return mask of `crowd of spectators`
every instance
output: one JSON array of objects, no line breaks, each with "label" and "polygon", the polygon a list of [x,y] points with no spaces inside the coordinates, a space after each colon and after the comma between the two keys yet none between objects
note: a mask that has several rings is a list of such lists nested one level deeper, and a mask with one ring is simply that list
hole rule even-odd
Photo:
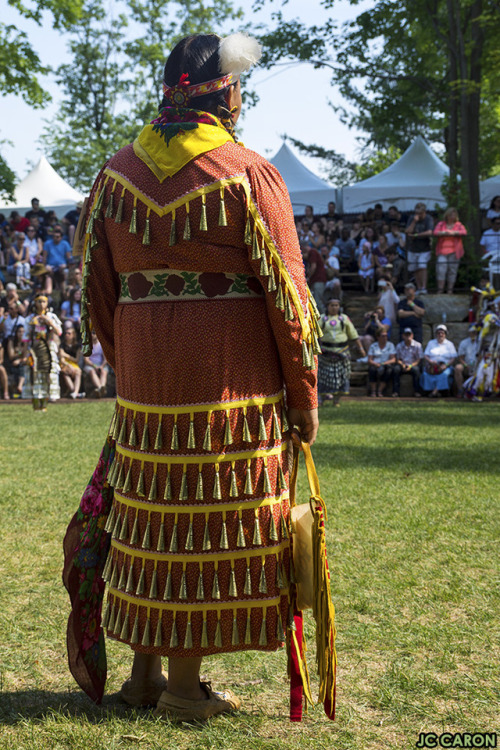
[{"label": "crowd of spectators", "polygon": [[4,399],[32,398],[31,343],[36,296],[42,294],[48,299],[48,308],[60,324],[61,336],[51,332],[50,347],[53,351],[50,381],[50,398],[55,401],[60,397],[80,398],[113,395],[114,385],[100,345],[97,341],[92,356],[83,358],[80,337],[81,296],[82,275],[81,258],[72,254],[72,244],[82,207],[81,203],[59,220],[53,211],[44,212],[36,198],[32,198],[32,208],[23,216],[14,210],[8,218],[0,214],[0,394]]},{"label": "crowd of spectators", "polygon": [[[306,206],[304,215],[296,216],[296,227],[303,256],[308,282],[320,312],[324,314],[327,301],[333,297],[341,298],[343,280],[358,277],[359,288],[368,294],[378,292],[378,281],[390,282],[398,294],[402,292],[407,281],[414,282],[418,295],[427,295],[428,271],[431,261],[435,261],[436,294],[454,293],[459,265],[464,255],[463,239],[467,234],[467,228],[460,222],[457,210],[450,206],[440,219],[431,215],[424,203],[417,203],[414,210],[408,214],[401,213],[396,206],[391,206],[385,213],[380,203],[357,216],[339,215],[334,202],[330,202],[326,214],[314,215],[312,206]],[[485,218],[485,230],[480,241],[480,251],[489,270],[490,281],[496,288],[500,288],[500,196],[494,196]]]},{"label": "crowd of spectators", "polygon": [[[392,205],[385,213],[380,203],[357,216],[339,215],[334,202],[329,202],[327,213],[317,216],[308,205],[303,216],[296,216],[296,225],[308,283],[321,313],[325,314],[329,299],[342,300],[342,279],[358,280],[359,286],[367,294],[378,293],[378,305],[366,315],[359,339],[360,348],[367,352],[370,392],[381,395],[391,382],[393,395],[398,395],[401,379],[406,374],[411,375],[416,396],[426,392],[434,395],[453,386],[459,393],[471,364],[447,339],[443,327],[436,331],[433,347],[422,350],[422,321],[425,311],[422,296],[427,294],[428,267],[434,250],[437,294],[453,293],[459,264],[464,252],[462,239],[467,233],[455,208],[448,208],[440,221],[436,221],[421,202],[407,216]],[[66,396],[73,398],[113,395],[113,383],[99,343],[95,344],[92,358],[83,358],[80,344],[81,258],[72,254],[73,239],[82,208],[81,203],[59,220],[53,211],[43,211],[37,198],[32,198],[32,208],[23,216],[13,210],[8,218],[0,213],[0,393],[5,398],[30,397],[30,330],[26,320],[34,310],[34,299],[39,293],[48,297],[48,307],[61,323],[61,335],[53,345],[57,352],[52,369],[51,397]],[[480,242],[492,285],[500,288],[500,196],[495,196],[486,215],[486,227]],[[400,342],[396,348],[390,339],[398,325]],[[446,348],[448,353],[446,358],[436,356]]]}]

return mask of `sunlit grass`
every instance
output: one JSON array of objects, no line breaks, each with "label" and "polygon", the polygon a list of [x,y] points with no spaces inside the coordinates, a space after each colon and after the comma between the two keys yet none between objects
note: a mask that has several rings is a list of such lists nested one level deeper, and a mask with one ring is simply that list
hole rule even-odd
[{"label": "sunlit grass", "polygon": [[[207,658],[203,670],[216,684],[233,688],[243,699],[243,711],[236,717],[220,717],[203,726],[176,726],[156,720],[146,711],[131,711],[121,704],[116,694],[130,667],[130,651],[122,645],[107,641],[109,681],[103,706],[94,706],[74,683],[66,665],[65,640],[68,599],[61,582],[62,538],[98,456],[113,409],[110,402],[51,405],[45,416],[19,404],[0,406],[0,748],[93,750],[119,748],[233,749],[312,748],[355,750],[413,747],[421,731],[494,731],[497,723],[499,634],[498,572],[500,404],[348,402],[339,409],[326,408],[314,454],[328,511],[329,556],[338,632],[338,718],[328,723],[319,707],[298,725],[288,722],[288,691],[285,654],[248,652]],[[308,499],[303,475],[300,484],[302,498]]]}]

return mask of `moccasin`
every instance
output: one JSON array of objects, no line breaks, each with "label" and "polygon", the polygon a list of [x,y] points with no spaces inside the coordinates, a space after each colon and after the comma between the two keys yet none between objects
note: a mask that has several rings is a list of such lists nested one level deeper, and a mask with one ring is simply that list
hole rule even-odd
[{"label": "moccasin", "polygon": [[156,705],[162,693],[167,688],[167,675],[163,672],[160,677],[152,679],[134,680],[130,678],[125,681],[122,686],[120,692],[121,699],[129,705],[136,707]]},{"label": "moccasin", "polygon": [[212,690],[210,682],[200,682],[200,686],[207,692],[207,700],[188,700],[172,694],[165,689],[159,699],[154,715],[167,718],[176,721],[203,721],[218,714],[231,712],[240,708],[242,701],[229,690],[218,692]]}]

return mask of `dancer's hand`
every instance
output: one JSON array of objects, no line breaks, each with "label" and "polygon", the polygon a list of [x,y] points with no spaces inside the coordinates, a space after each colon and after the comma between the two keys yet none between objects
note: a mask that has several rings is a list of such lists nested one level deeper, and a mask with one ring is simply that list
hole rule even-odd
[{"label": "dancer's hand", "polygon": [[[304,410],[290,408],[287,413],[287,417],[290,427],[297,426],[299,430],[302,439],[312,445],[313,445],[316,439],[319,425],[318,414],[318,409]],[[300,448],[300,441],[297,435],[292,433],[291,438],[294,444]]]}]

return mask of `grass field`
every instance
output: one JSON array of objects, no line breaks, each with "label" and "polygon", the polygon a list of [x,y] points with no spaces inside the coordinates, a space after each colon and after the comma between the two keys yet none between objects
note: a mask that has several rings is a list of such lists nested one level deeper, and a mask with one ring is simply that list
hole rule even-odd
[{"label": "grass field", "polygon": [[[0,407],[0,750],[190,749],[265,750],[277,748],[363,750],[414,748],[420,732],[498,731],[500,614],[498,584],[500,404],[356,402],[352,401],[337,409],[326,408],[314,454],[329,514],[328,541],[338,636],[338,718],[331,724],[318,707],[298,725],[288,722],[288,690],[285,654],[242,653],[209,658],[202,668],[216,686],[229,686],[243,698],[243,710],[238,716],[217,718],[203,726],[174,725],[154,719],[148,711],[131,711],[118,701],[117,691],[128,674],[131,653],[125,646],[107,641],[109,680],[103,706],[95,707],[75,685],[66,665],[65,632],[69,601],[61,583],[62,537],[97,460],[113,407],[111,402],[51,405],[46,415],[19,404]],[[310,669],[314,661],[311,623],[308,615]],[[300,478],[305,500],[305,477]]]}]

